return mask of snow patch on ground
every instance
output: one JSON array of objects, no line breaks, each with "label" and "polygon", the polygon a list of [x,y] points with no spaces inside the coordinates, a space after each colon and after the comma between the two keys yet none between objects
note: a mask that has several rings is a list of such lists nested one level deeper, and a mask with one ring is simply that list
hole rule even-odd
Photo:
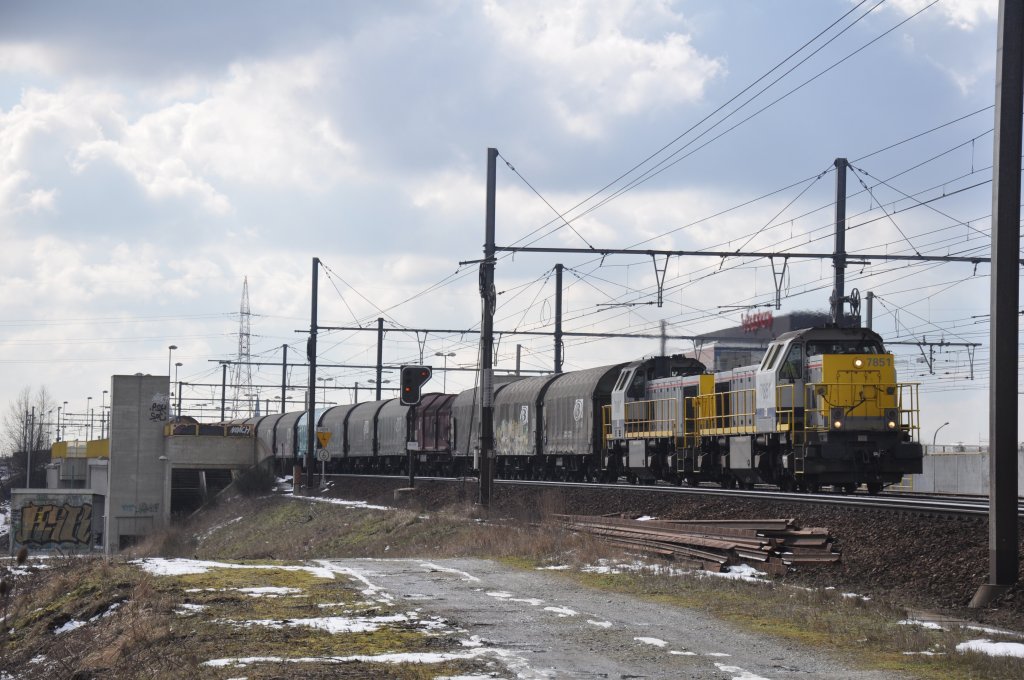
[{"label": "snow patch on ground", "polygon": [[191,603],[183,603],[178,605],[177,604],[176,613],[183,615],[187,615],[200,612],[206,609],[206,605]]},{"label": "snow patch on ground", "polygon": [[336,498],[313,496],[298,496],[292,495],[291,497],[297,499],[305,500],[313,502],[321,502],[359,509],[380,510],[396,510],[394,507],[369,504],[364,501],[354,501]]},{"label": "snow patch on ground", "polygon": [[971,651],[986,654],[992,656],[1008,656],[1024,658],[1024,644],[1012,642],[995,642],[985,639],[972,640],[961,643],[956,646],[956,651],[963,653]]},{"label": "snow patch on ground", "polygon": [[132,561],[133,564],[138,564],[149,573],[157,575],[182,575],[207,573],[210,569],[251,569],[297,571],[305,571],[316,577],[328,579],[334,579],[334,572],[330,569],[323,567],[288,565],[260,565],[244,564],[177,558],[146,558]]},{"label": "snow patch on ground", "polygon": [[665,641],[657,638],[649,637],[633,637],[634,640],[642,643],[658,647],[666,647],[668,643]]},{"label": "snow patch on ground", "polygon": [[715,666],[723,672],[731,674],[739,674],[737,675],[732,675],[732,680],[770,680],[768,679],[754,674],[740,667],[734,666],[729,666],[716,663]]},{"label": "snow patch on ground", "polygon": [[193,537],[199,540],[204,540],[209,538],[218,531],[226,527],[241,521],[244,518],[240,516],[231,520],[214,526],[201,534],[196,535]]},{"label": "snow patch on ground", "polygon": [[561,618],[576,616],[579,613],[567,607],[558,607],[550,606],[544,608],[545,611],[549,611],[554,613]]},{"label": "snow patch on ground", "polygon": [[368,633],[377,631],[386,624],[410,622],[410,618],[403,614],[390,615],[373,617],[321,617],[301,619],[290,619],[286,621],[263,619],[227,622],[236,626],[243,627],[260,626],[273,629],[281,629],[287,627],[306,627],[324,631],[332,634],[349,633]]},{"label": "snow patch on ground", "polygon": [[426,562],[419,565],[423,568],[433,571],[448,573],[452,573],[461,576],[463,581],[472,582],[480,582],[479,578],[467,572],[452,568],[441,566],[430,562]]},{"label": "snow patch on ground", "polygon": [[927,621],[923,621],[912,619],[899,620],[897,625],[913,625],[932,630],[945,630],[942,626],[936,623]]},{"label": "snow patch on ground", "polygon": [[394,601],[393,596],[386,592],[381,587],[374,584],[360,571],[354,568],[339,566],[332,563],[328,560],[317,560],[317,563],[321,565],[326,570],[332,573],[344,574],[350,578],[350,580],[362,583],[365,587],[360,593],[375,599],[379,603],[388,604]]},{"label": "snow patch on ground", "polygon": [[695,572],[700,576],[707,576],[751,582],[767,582],[766,576],[766,572],[759,571],[755,568],[745,564],[726,567],[724,571],[718,573],[714,572],[702,571]]},{"label": "snow patch on ground", "polygon": [[77,629],[86,625],[87,622],[73,619],[53,631],[55,635],[60,635]]},{"label": "snow patch on ground", "polygon": [[600,621],[588,619],[587,623],[598,627],[605,628],[612,628],[612,622],[608,621]]},{"label": "snow patch on ground", "polygon": [[[374,655],[361,655],[326,657],[303,657],[297,658],[275,657],[242,657],[215,659],[204,662],[202,666],[215,667],[244,667],[258,663],[291,664],[314,663],[348,664],[353,662],[398,664],[403,663],[435,664],[458,660],[470,660],[485,656],[493,656],[505,662],[508,669],[520,677],[535,677],[526,660],[511,651],[497,648],[477,648],[462,652],[434,653],[389,653]],[[467,676],[473,678],[478,676]]]}]

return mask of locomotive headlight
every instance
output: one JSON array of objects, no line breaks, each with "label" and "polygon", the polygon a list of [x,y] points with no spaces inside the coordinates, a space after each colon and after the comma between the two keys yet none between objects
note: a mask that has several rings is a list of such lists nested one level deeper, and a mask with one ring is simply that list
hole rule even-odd
[{"label": "locomotive headlight", "polygon": [[841,429],[843,424],[841,420],[835,420],[833,423],[834,428],[837,429]]},{"label": "locomotive headlight", "polygon": [[841,407],[833,407],[830,412],[831,420],[834,429],[841,429],[843,426],[844,409]]},{"label": "locomotive headlight", "polygon": [[864,363],[862,359],[858,358],[855,358],[853,362],[854,367],[859,369],[863,367]]},{"label": "locomotive headlight", "polygon": [[896,429],[897,424],[895,421],[891,420],[887,423],[889,429]]},{"label": "locomotive headlight", "polygon": [[898,423],[897,413],[895,409],[886,409],[885,415],[887,423],[887,427],[891,430],[896,430]]}]

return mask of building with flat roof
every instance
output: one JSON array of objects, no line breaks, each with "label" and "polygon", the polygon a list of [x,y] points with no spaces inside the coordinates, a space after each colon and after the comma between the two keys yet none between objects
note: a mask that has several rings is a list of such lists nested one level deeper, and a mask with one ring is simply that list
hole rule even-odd
[{"label": "building with flat roof", "polygon": [[770,343],[781,334],[794,330],[827,325],[831,319],[830,314],[811,311],[801,311],[776,317],[770,309],[743,314],[741,325],[701,335],[695,342],[694,350],[685,354],[701,361],[710,370],[717,372],[758,363]]}]

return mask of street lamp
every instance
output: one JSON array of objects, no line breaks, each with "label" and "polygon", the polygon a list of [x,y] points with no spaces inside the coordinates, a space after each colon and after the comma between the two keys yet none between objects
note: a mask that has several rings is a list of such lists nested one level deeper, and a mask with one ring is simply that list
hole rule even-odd
[{"label": "street lamp", "polygon": [[936,444],[936,440],[938,432],[946,426],[951,424],[947,421],[938,427],[933,435],[933,449],[935,448]]},{"label": "street lamp", "polygon": [[443,357],[444,361],[443,374],[443,383],[442,392],[446,392],[447,363],[447,359],[456,355],[454,352],[447,353],[441,352],[436,352],[435,356]]}]

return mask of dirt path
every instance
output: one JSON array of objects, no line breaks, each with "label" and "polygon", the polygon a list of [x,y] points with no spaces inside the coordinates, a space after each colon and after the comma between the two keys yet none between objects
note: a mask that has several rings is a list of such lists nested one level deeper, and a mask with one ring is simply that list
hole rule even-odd
[{"label": "dirt path", "polygon": [[499,678],[628,678],[772,680],[799,679],[892,680],[891,673],[860,671],[843,666],[813,650],[740,632],[728,625],[695,612],[650,603],[630,597],[586,588],[547,572],[515,570],[493,562],[471,559],[443,560],[387,560],[349,559],[329,561],[364,583],[368,593],[442,617],[465,630],[466,638],[477,636],[486,647],[493,648]]}]

